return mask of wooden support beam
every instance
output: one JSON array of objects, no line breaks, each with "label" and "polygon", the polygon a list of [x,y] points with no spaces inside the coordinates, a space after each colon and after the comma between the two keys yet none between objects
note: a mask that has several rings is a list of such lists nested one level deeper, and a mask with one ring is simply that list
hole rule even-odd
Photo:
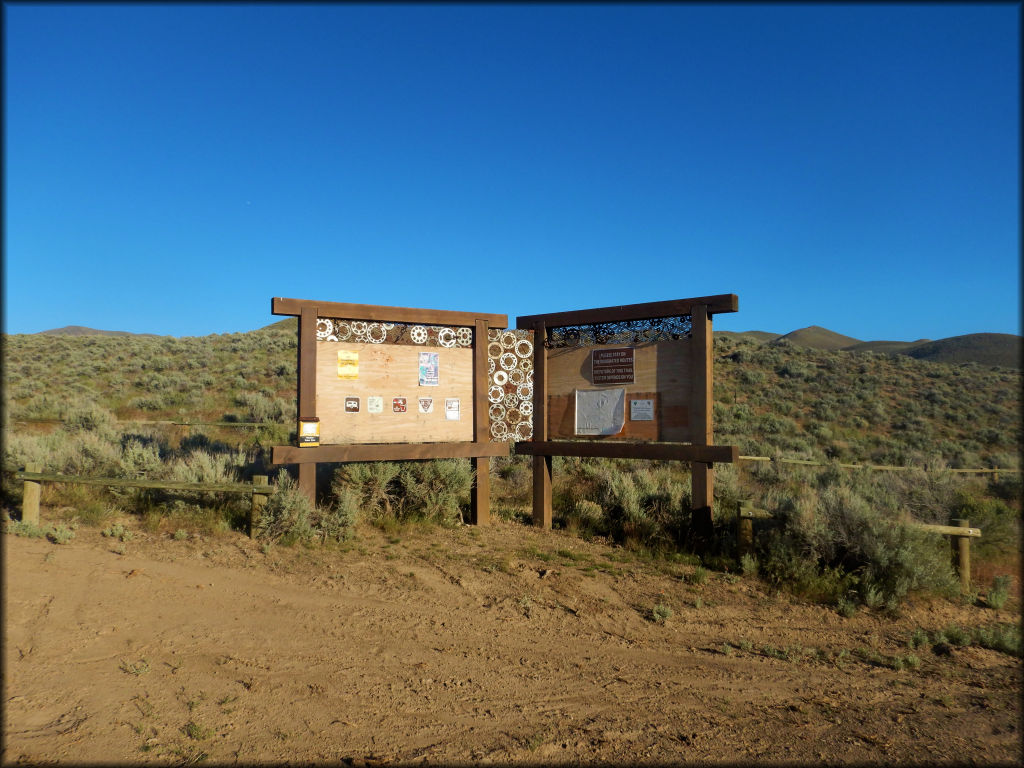
[{"label": "wooden support beam", "polygon": [[504,328],[508,323],[508,315],[483,313],[357,304],[274,297],[272,301],[271,314],[298,316],[308,307],[313,307],[321,317],[356,319],[374,322],[388,322],[439,325],[468,326],[473,327],[478,319],[485,320],[489,326]]},{"label": "wooden support beam", "polygon": [[536,328],[537,323],[542,323],[548,328],[611,322],[620,322],[628,320],[682,316],[690,314],[695,306],[705,306],[711,314],[734,312],[738,311],[738,298],[734,293],[712,296],[588,309],[517,317],[516,327],[522,329]]},{"label": "wooden support beam", "polygon": [[[548,372],[546,338],[547,329],[543,320],[533,323],[534,339],[534,383],[533,442],[516,443],[517,454],[521,447],[533,447],[545,445],[549,435],[548,416]],[[552,526],[553,513],[552,506],[552,471],[553,461],[551,456],[534,453],[533,464],[533,510],[532,519],[534,526],[549,530]]]},{"label": "wooden support beam", "polygon": [[254,532],[257,526],[268,498],[268,494],[261,492],[262,488],[266,487],[269,491],[269,478],[265,475],[256,475],[253,479],[254,488],[251,501],[249,525],[249,529],[248,533],[251,539],[254,537]]},{"label": "wooden support beam", "polygon": [[[316,328],[318,309],[316,305],[307,303],[300,308],[298,326],[298,413],[299,419],[311,419],[317,416],[316,409],[316,367],[317,361]],[[314,505],[316,501],[316,463],[301,462],[298,471],[298,488]]]},{"label": "wooden support beam", "polygon": [[303,448],[295,446],[272,446],[272,464],[285,464],[325,462],[337,463],[352,462],[420,460],[446,458],[465,458],[507,456],[511,452],[508,443],[488,442],[458,442],[454,443],[411,443],[332,445]]},{"label": "wooden support beam", "polygon": [[[41,483],[37,480],[24,479],[21,522],[39,525],[40,519]],[[24,472],[37,474],[41,473],[42,466],[37,463],[27,463]]]},{"label": "wooden support beam", "polygon": [[[953,535],[951,539],[955,563],[959,574],[962,593],[966,594],[970,592],[971,576],[970,551],[970,536],[960,535]],[[969,519],[958,519],[954,521],[957,529],[970,529]]]},{"label": "wooden support beam", "polygon": [[[574,441],[537,441],[516,443],[514,449],[517,455],[551,456],[558,455],[565,456],[695,461],[709,464],[734,462],[739,449],[734,446],[701,446],[679,443],[635,443],[604,441],[572,440]],[[538,425],[535,420],[535,434]]]},{"label": "wooden support beam", "polygon": [[[487,404],[487,397],[489,380],[487,351],[488,345],[488,323],[486,319],[479,318],[475,321],[473,355],[473,385],[474,443],[482,443],[489,442],[489,420]],[[478,525],[485,525],[489,523],[490,515],[489,506],[490,484],[489,472],[490,466],[489,457],[478,456],[471,459],[474,478],[471,493],[470,523]]]}]

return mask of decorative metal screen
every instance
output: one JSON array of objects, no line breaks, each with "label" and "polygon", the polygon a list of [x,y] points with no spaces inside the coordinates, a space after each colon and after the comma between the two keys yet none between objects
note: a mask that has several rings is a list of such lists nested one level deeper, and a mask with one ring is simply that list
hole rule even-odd
[{"label": "decorative metal screen", "polygon": [[533,433],[533,423],[532,419],[534,382],[533,357],[533,331],[513,329],[489,329],[488,334],[488,392],[490,431],[492,439],[496,441],[531,440]]},{"label": "decorative metal screen", "polygon": [[412,325],[401,323],[384,323],[332,318],[317,318],[316,335],[318,341],[323,341],[383,343],[449,347],[473,347],[474,328],[469,327],[451,327],[427,325]]},{"label": "decorative metal screen", "polygon": [[668,340],[678,340],[690,338],[692,333],[692,319],[690,315],[636,320],[628,320],[612,323],[604,323],[548,328],[545,348],[554,348],[616,344],[640,344]]}]

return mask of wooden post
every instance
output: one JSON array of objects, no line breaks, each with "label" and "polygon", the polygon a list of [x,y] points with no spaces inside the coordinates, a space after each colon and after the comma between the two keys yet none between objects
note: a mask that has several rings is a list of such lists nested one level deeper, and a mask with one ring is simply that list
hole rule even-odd
[{"label": "wooden post", "polygon": [[[487,351],[489,342],[488,333],[488,323],[486,319],[476,319],[474,331],[473,366],[473,390],[474,442],[483,442],[489,439],[487,394],[489,381]],[[470,523],[477,525],[487,525],[490,519],[489,506],[490,485],[489,480],[489,457],[476,457],[471,459],[474,477],[471,492],[471,500]]]},{"label": "wooden post", "polygon": [[[971,577],[970,554],[970,536],[953,536],[951,540],[954,556],[954,560],[960,577],[961,591],[966,594],[970,591]],[[956,519],[952,521],[960,528],[970,528],[969,519]]]},{"label": "wooden post", "polygon": [[[534,426],[533,439],[537,441],[548,441],[547,390],[547,366],[546,325],[542,321],[534,324],[534,405],[533,422]],[[534,455],[533,460],[533,525],[549,530],[552,526],[552,456]]]},{"label": "wooden post", "polygon": [[253,538],[256,526],[261,516],[267,501],[267,493],[258,490],[265,487],[269,489],[269,478],[265,475],[257,475],[253,477],[253,483],[254,487],[251,499],[251,505],[248,535]]},{"label": "wooden post", "polygon": [[994,469],[995,470],[992,474],[993,483],[994,482],[999,482],[999,477],[998,466],[995,466]]},{"label": "wooden post", "polygon": [[[713,441],[712,408],[713,404],[712,394],[713,374],[712,359],[713,349],[711,316],[706,305],[693,306],[691,314],[692,334],[691,358],[693,374],[693,389],[690,412],[691,428],[691,442],[695,445],[711,445]],[[691,533],[696,540],[705,539],[711,535],[713,514],[713,464],[694,461],[691,465],[691,508],[692,512]]]},{"label": "wooden post", "polygon": [[[303,306],[298,317],[298,413],[299,419],[316,417],[316,361],[317,355],[316,338],[317,308],[312,306]],[[307,496],[314,505],[316,500],[316,462],[298,464],[298,489]]]},{"label": "wooden post", "polygon": [[[38,525],[40,521],[40,511],[41,483],[37,481],[25,480],[23,488],[22,522]],[[41,473],[42,469],[41,465],[37,463],[28,463],[25,467],[25,472],[32,473]]]},{"label": "wooden post", "polygon": [[739,502],[739,508],[737,522],[737,551],[739,558],[744,555],[753,553],[753,522],[750,510],[752,506],[752,502],[748,500]]}]

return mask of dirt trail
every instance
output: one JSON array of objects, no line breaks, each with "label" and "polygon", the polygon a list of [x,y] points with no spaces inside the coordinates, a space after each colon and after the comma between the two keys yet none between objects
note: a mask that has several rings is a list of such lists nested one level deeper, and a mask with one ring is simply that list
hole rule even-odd
[{"label": "dirt trail", "polygon": [[[920,669],[900,671],[870,664],[850,652],[869,647],[889,656],[908,653],[906,642],[914,628],[1015,620],[1016,615],[937,602],[912,606],[896,621],[865,613],[846,620],[824,609],[766,593],[756,582],[714,573],[704,586],[685,583],[688,566],[656,566],[621,557],[622,550],[508,524],[481,529],[413,529],[389,538],[370,528],[347,550],[271,548],[268,553],[241,535],[181,542],[141,533],[117,555],[113,542],[86,528],[67,546],[5,535],[4,762],[259,763],[340,761],[396,763],[709,762],[1010,763],[1020,761],[1020,661],[998,652],[969,647],[941,656],[922,648]],[[649,619],[649,610],[660,603],[675,612],[663,625]]]}]

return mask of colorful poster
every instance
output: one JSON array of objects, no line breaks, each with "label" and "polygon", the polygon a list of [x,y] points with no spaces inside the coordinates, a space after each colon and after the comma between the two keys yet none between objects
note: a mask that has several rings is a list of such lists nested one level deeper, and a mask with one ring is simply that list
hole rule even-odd
[{"label": "colorful poster", "polygon": [[358,379],[358,351],[339,350],[338,353],[338,379],[353,380]]},{"label": "colorful poster", "polygon": [[449,398],[445,400],[445,412],[446,420],[460,420],[460,400],[456,398]]},{"label": "colorful poster", "polygon": [[358,413],[360,410],[360,397],[349,396],[345,398],[344,407],[346,413]]},{"label": "colorful poster", "polygon": [[366,398],[367,402],[367,413],[383,413],[383,406],[384,398],[381,396],[369,396]]},{"label": "colorful poster", "polygon": [[433,412],[433,398],[418,398],[419,408],[419,413],[424,414],[429,414]]},{"label": "colorful poster", "polygon": [[439,353],[435,352],[419,352],[419,386],[438,386],[439,382]]},{"label": "colorful poster", "polygon": [[407,413],[407,398],[401,397],[393,398],[393,413]]}]

